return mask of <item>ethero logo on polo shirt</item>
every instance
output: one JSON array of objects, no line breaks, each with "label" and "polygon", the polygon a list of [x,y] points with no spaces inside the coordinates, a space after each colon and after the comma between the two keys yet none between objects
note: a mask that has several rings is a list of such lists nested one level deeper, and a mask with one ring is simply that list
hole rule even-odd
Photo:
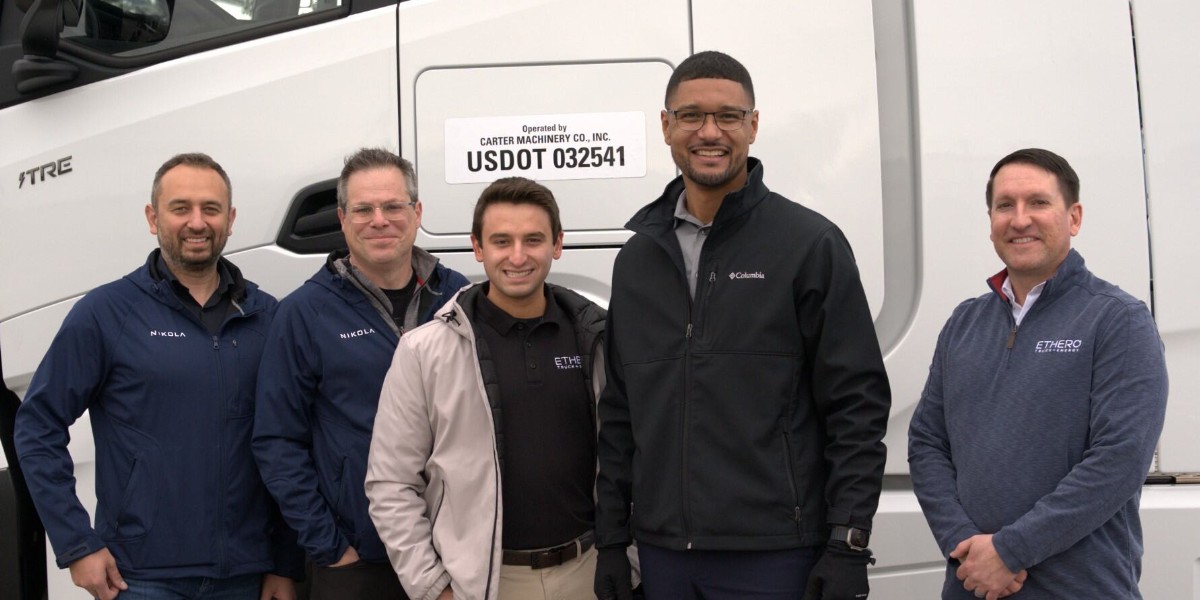
[{"label": "ethero logo on polo shirt", "polygon": [[376,329],[368,327],[366,328],[339,334],[339,339],[347,339],[359,337],[376,333]]},{"label": "ethero logo on polo shirt", "polygon": [[582,363],[581,356],[576,355],[574,356],[560,356],[554,358],[554,363],[557,369],[563,370],[576,369],[582,369]]},{"label": "ethero logo on polo shirt", "polygon": [[1058,340],[1044,340],[1036,342],[1035,349],[1035,353],[1074,353],[1079,352],[1082,346],[1082,340],[1077,340],[1062,339]]},{"label": "ethero logo on polo shirt", "polygon": [[761,272],[730,272],[728,277],[732,280],[743,279],[765,279],[765,275]]},{"label": "ethero logo on polo shirt", "polygon": [[150,337],[169,337],[180,338],[187,337],[185,333],[181,331],[172,331],[150,330],[149,333]]}]

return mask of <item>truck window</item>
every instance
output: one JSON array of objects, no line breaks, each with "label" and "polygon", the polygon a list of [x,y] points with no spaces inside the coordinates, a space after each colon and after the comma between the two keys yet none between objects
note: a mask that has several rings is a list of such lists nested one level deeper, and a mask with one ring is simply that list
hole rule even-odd
[{"label": "truck window", "polygon": [[78,25],[65,29],[61,40],[114,56],[135,57],[148,55],[184,45],[314,13],[336,9],[342,6],[342,0],[174,0],[84,0]]}]

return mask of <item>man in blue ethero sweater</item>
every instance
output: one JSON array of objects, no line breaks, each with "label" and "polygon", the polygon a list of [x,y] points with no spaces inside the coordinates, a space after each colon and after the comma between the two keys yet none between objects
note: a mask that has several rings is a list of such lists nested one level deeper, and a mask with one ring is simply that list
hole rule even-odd
[{"label": "man in blue ethero sweater", "polygon": [[910,426],[909,459],[914,488],[935,538],[949,562],[942,598],[1001,598],[1020,592],[1021,599],[1078,598],[1141,599],[1138,584],[1142,546],[1138,508],[1140,493],[1163,422],[1168,387],[1163,348],[1150,312],[1142,302],[1092,274],[1069,244],[1082,222],[1078,177],[1066,160],[1047,150],[1023,149],[1008,155],[993,168],[986,190],[993,245],[1007,268],[988,280],[990,292],[958,305],[939,337],[927,383]]}]

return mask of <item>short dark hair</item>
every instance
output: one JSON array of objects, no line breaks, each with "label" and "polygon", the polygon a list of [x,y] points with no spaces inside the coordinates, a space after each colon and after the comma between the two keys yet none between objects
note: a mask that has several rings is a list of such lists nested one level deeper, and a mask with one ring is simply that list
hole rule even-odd
[{"label": "short dark hair", "polygon": [[552,238],[557,239],[562,230],[558,205],[552,192],[543,185],[523,177],[508,177],[499,179],[483,190],[475,206],[471,232],[475,239],[482,242],[483,215],[489,206],[500,203],[536,205],[546,211],[550,221]]},{"label": "short dark hair", "polygon": [[339,208],[345,211],[348,203],[347,186],[349,178],[357,172],[378,168],[392,167],[400,170],[405,178],[406,191],[410,201],[418,201],[416,174],[411,162],[384,148],[374,147],[360,149],[345,158],[344,166],[337,182],[337,203]]},{"label": "short dark hair", "polygon": [[1077,174],[1067,161],[1062,157],[1048,150],[1037,148],[1026,148],[1011,153],[1000,160],[992,169],[985,189],[985,200],[990,211],[992,203],[993,185],[995,176],[1005,166],[1011,164],[1026,164],[1040,168],[1055,176],[1058,182],[1059,188],[1067,207],[1074,205],[1079,200],[1080,182]]},{"label": "short dark hair", "polygon": [[752,80],[748,71],[740,62],[728,55],[717,51],[704,51],[695,54],[682,61],[674,70],[668,82],[664,100],[664,105],[670,110],[670,100],[680,84],[686,81],[698,79],[722,79],[734,81],[742,85],[750,101],[750,108],[754,108],[755,100]]},{"label": "short dark hair", "polygon": [[228,202],[232,207],[232,191],[230,179],[223,167],[207,154],[197,152],[177,154],[162,164],[156,172],[152,184],[151,205],[157,211],[157,203],[161,190],[161,181],[167,172],[180,165],[204,169],[209,169],[217,173],[222,179],[226,188],[226,194]]}]

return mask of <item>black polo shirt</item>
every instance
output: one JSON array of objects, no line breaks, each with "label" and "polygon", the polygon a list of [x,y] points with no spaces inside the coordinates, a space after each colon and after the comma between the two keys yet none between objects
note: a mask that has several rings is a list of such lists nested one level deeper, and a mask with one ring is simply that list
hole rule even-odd
[{"label": "black polo shirt", "polygon": [[236,310],[231,300],[232,277],[223,264],[217,263],[217,269],[219,280],[217,287],[202,307],[191,294],[189,290],[174,274],[168,267],[160,254],[158,258],[158,272],[169,285],[184,307],[201,321],[211,336],[218,336],[225,320],[231,312]]},{"label": "black polo shirt", "polygon": [[592,401],[583,375],[581,358],[573,324],[547,291],[546,313],[538,319],[517,319],[507,314],[486,298],[487,286],[476,297],[474,314],[480,325],[476,330],[488,347],[496,368],[504,436],[502,482],[503,514],[502,548],[516,550],[538,549],[565,543],[592,529],[594,520],[595,428],[590,405]]}]

